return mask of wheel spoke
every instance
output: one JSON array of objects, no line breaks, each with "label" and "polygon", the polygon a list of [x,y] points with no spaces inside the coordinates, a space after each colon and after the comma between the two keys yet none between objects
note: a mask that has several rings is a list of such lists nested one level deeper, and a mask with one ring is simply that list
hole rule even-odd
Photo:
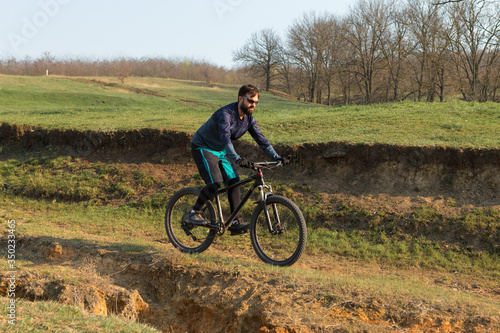
[{"label": "wheel spoke", "polygon": [[[199,227],[183,223],[183,216],[191,210],[198,197],[199,189],[187,188],[175,193],[167,206],[165,217],[165,225],[168,237],[174,246],[185,252],[201,252],[207,249],[211,244],[215,236],[215,232],[206,227]],[[207,219],[211,221],[215,220],[215,212],[209,201],[203,211],[202,215]]]},{"label": "wheel spoke", "polygon": [[252,217],[251,236],[252,243],[256,252],[263,261],[273,264],[285,266],[290,265],[296,262],[304,250],[306,239],[306,229],[305,222],[301,213],[297,206],[288,199],[277,196],[273,196],[268,199],[267,210],[271,225],[271,230],[269,230],[269,224],[266,217],[266,213],[261,205],[257,208]]}]

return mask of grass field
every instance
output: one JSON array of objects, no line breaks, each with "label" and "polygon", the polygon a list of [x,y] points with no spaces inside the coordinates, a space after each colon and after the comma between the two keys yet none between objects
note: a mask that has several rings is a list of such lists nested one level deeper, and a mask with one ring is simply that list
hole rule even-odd
[{"label": "grass field", "polygon": [[[88,78],[81,82],[62,77],[30,77],[0,76],[0,122],[31,125],[47,128],[61,128],[107,130],[147,128],[164,128],[192,133],[217,109],[236,100],[238,86],[224,85],[210,85],[195,82],[147,78],[127,78],[123,85],[113,78]],[[496,103],[470,103],[460,102],[438,103],[413,103],[409,102],[363,106],[344,106],[330,107],[311,104],[263,93],[255,115],[262,130],[272,143],[298,144],[308,142],[322,142],[337,141],[361,143],[384,143],[402,145],[496,148],[500,146],[500,106]],[[163,97],[144,94],[144,90],[154,92]],[[142,89],[143,94],[134,92],[136,88]],[[112,87],[103,83],[113,83]]]},{"label": "grass field", "polygon": [[[450,197],[447,204],[439,209],[424,201],[405,214],[381,208],[374,211],[347,202],[331,193],[316,193],[312,187],[289,182],[273,182],[275,192],[292,199],[301,207],[308,224],[308,243],[305,254],[297,265],[289,269],[277,268],[258,262],[248,238],[221,237],[205,254],[191,256],[181,255],[166,243],[163,222],[164,208],[171,195],[181,187],[203,185],[199,175],[188,171],[181,175],[162,173],[167,166],[161,162],[152,166],[151,174],[135,162],[114,162],[90,159],[86,156],[67,156],[63,148],[43,147],[28,151],[16,147],[0,146],[0,217],[2,221],[16,220],[16,239],[61,243],[66,248],[81,249],[99,247],[132,256],[150,253],[193,271],[215,270],[217,275],[239,276],[246,281],[257,276],[257,284],[275,289],[289,287],[299,300],[293,305],[308,303],[301,300],[311,296],[319,305],[321,315],[338,307],[349,312],[346,331],[369,331],[372,323],[364,319],[370,312],[384,312],[393,322],[403,312],[420,328],[452,316],[458,328],[480,328],[483,322],[498,329],[500,265],[498,238],[500,227],[500,210],[488,207],[459,208]],[[234,100],[238,86],[211,85],[195,82],[146,78],[127,78],[123,85],[113,78],[17,77],[0,75],[0,122],[52,128],[105,130],[159,128],[193,133],[216,109]],[[325,107],[263,93],[255,115],[264,133],[274,143],[292,144],[335,141],[500,149],[500,106],[494,103],[400,103],[365,106]],[[104,319],[74,308],[49,302],[33,303],[20,298],[17,331],[120,331],[147,332],[156,330],[114,317]],[[41,253],[23,246],[17,254],[18,271],[36,272],[41,280],[60,277],[80,268],[74,263],[51,264],[41,260]],[[80,272],[68,279],[76,286],[83,284],[86,278]],[[314,310],[303,317],[315,322]],[[1,240],[2,248],[7,242],[5,228]],[[4,329],[6,317],[0,318],[0,330]],[[275,299],[288,296],[276,290]],[[406,317],[399,317],[402,324]]]},{"label": "grass field", "polygon": [[[256,259],[248,238],[221,237],[205,254],[183,257],[160,240],[165,239],[163,216],[166,201],[179,188],[185,186],[200,186],[200,178],[195,176],[181,184],[173,184],[167,179],[158,179],[114,163],[89,163],[84,160],[51,155],[51,150],[39,152],[19,152],[18,158],[0,161],[0,176],[4,189],[0,197],[0,219],[17,221],[16,239],[37,239],[48,244],[56,240],[65,248],[101,247],[132,256],[147,253],[173,260],[176,266],[187,266],[192,272],[209,268],[247,277],[258,272],[262,284],[268,284],[267,277],[277,277],[294,286],[296,292],[311,294],[327,306],[348,300],[362,304],[368,299],[376,299],[384,309],[405,309],[424,302],[425,306],[414,315],[426,319],[426,312],[448,311],[461,320],[472,320],[477,317],[492,318],[500,311],[500,303],[488,295],[498,287],[500,264],[496,232],[500,226],[500,212],[492,209],[479,209],[457,217],[445,217],[430,207],[417,209],[411,215],[390,217],[390,213],[380,210],[376,215],[360,207],[336,203],[332,209],[329,199],[321,199],[311,190],[274,182],[275,191],[293,199],[300,205],[308,222],[308,246],[297,267],[283,270],[261,263]],[[94,329],[110,332],[119,327],[123,331],[146,332],[150,329],[112,317],[108,321],[75,308],[49,303],[36,303],[20,300],[18,304],[18,333],[31,326],[33,332],[64,331],[65,324],[77,331],[90,331]],[[39,258],[40,254],[28,245],[18,252],[17,271],[22,272],[39,272],[42,280],[69,275],[73,264],[65,263],[51,266]],[[462,230],[462,236],[486,240],[479,249],[446,237],[446,230]],[[341,227],[345,222],[359,220],[368,221],[369,229]],[[424,225],[430,231],[421,236],[408,230]],[[310,265],[328,267],[334,271],[303,268]],[[68,278],[80,286],[86,276]],[[247,255],[234,257],[221,255],[224,251]],[[462,286],[470,285],[482,292],[470,292]],[[338,267],[343,262],[349,269]],[[159,193],[150,197],[147,193]],[[338,221],[332,223],[316,221]]]},{"label": "grass field", "polygon": [[[168,180],[162,180],[135,170],[125,170],[117,164],[88,163],[83,160],[66,157],[43,157],[0,161],[0,185],[3,189],[3,206],[23,207],[27,212],[18,211],[18,216],[26,215],[26,221],[18,230],[23,233],[33,233],[39,236],[50,237],[59,227],[58,235],[71,239],[96,239],[113,235],[113,240],[129,247],[151,237],[158,239],[165,237],[163,222],[164,209],[170,197],[183,186],[200,187],[203,181],[196,175],[181,184],[175,184]],[[341,202],[332,210],[330,198],[320,199],[315,193],[282,183],[274,183],[275,190],[297,202],[308,222],[310,243],[306,251],[313,256],[345,256],[368,262],[380,262],[401,267],[421,267],[451,271],[461,270],[493,277],[500,277],[499,247],[495,242],[496,230],[500,229],[500,212],[493,209],[481,208],[458,217],[445,217],[435,209],[423,207],[414,210],[411,215],[388,217],[389,213],[381,209],[375,214],[360,207],[346,205]],[[471,255],[470,244],[458,245],[445,235],[448,229],[460,230],[463,237],[472,239],[481,235],[481,246],[476,246],[481,255]],[[343,228],[341,224],[324,221],[366,220],[370,227],[366,230]],[[413,234],[406,229],[418,228],[420,224],[434,230],[443,229],[441,233],[428,231],[428,235],[436,240],[427,239],[424,235]],[[242,212],[248,221],[253,208],[249,205]],[[236,238],[228,238],[229,246],[241,246]],[[252,254],[252,249],[248,247],[241,249]],[[222,203],[225,210],[227,205],[225,199]]]},{"label": "grass field", "polygon": [[[23,300],[17,302],[18,309],[17,314],[23,320],[18,320],[15,326],[0,322],[0,328],[3,328],[5,332],[23,333],[28,332],[107,332],[105,333],[122,332],[147,333],[160,332],[154,328],[125,320],[117,316],[104,317],[90,314],[82,309],[73,306],[63,305],[55,302],[49,301],[32,302]],[[7,298],[0,297],[1,304],[8,302]]]}]

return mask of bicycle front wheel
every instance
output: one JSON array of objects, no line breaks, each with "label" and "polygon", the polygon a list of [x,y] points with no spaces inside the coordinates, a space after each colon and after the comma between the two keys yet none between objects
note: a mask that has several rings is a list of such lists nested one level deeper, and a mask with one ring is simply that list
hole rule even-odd
[{"label": "bicycle front wheel", "polygon": [[305,220],[298,206],[290,200],[284,197],[272,195],[268,197],[265,204],[261,203],[256,207],[251,217],[250,234],[252,246],[260,259],[269,264],[281,266],[289,266],[295,263],[299,259],[305,248],[307,236],[307,230]]},{"label": "bicycle front wheel", "polygon": [[[174,246],[183,252],[190,253],[197,253],[205,251],[212,243],[216,235],[216,232],[206,227],[187,225],[183,222],[183,215],[191,211],[199,195],[200,190],[196,188],[184,188],[174,194],[167,205],[165,216],[165,226],[168,238]],[[203,207],[202,214],[204,218],[213,223],[217,219],[212,203],[209,202]]]}]

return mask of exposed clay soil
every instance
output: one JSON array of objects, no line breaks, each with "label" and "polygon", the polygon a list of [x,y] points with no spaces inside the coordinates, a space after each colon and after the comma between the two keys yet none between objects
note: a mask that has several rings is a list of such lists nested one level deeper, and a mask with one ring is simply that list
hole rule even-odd
[{"label": "exposed clay soil", "polygon": [[[256,272],[240,272],[238,268],[228,271],[198,266],[194,268],[179,263],[179,253],[170,250],[168,256],[159,258],[150,253],[135,255],[121,253],[111,248],[82,243],[77,244],[60,239],[29,238],[21,240],[29,258],[38,256],[37,265],[50,267],[63,266],[70,269],[74,277],[84,282],[75,294],[75,282],[61,276],[40,276],[34,271],[23,272],[17,279],[21,296],[33,300],[52,299],[71,304],[78,304],[95,314],[119,313],[126,317],[150,324],[166,332],[381,332],[391,331],[412,332],[500,332],[499,317],[466,316],[460,309],[441,309],[421,303],[407,303],[398,308],[353,289],[346,289],[344,299],[314,298],[310,285],[280,280],[279,275],[262,277]],[[280,155],[292,155],[293,164],[284,173],[274,172],[269,179],[309,188],[325,202],[342,202],[375,212],[382,211],[397,215],[409,214],[417,207],[426,205],[445,215],[452,216],[481,207],[500,208],[500,150],[450,149],[439,147],[405,147],[385,145],[356,145],[340,143],[275,146]],[[30,149],[40,145],[64,146],[68,152],[92,162],[119,163],[123,168],[138,169],[160,180],[168,179],[170,183],[184,181],[197,171],[189,155],[189,135],[150,129],[107,133],[90,131],[47,130],[1,124],[0,129],[0,143],[18,145]],[[350,275],[356,272],[365,275],[419,277],[431,286],[445,286],[450,289],[482,294],[498,304],[500,299],[499,285],[483,284],[479,281],[467,281],[467,277],[409,269],[399,269],[362,264],[341,257],[333,262],[307,255],[296,265],[306,270]],[[238,153],[252,160],[266,159],[255,146],[240,142],[236,146]],[[208,250],[225,256],[229,254],[215,247]],[[3,275],[0,294],[4,295],[6,284]],[[239,254],[249,260],[256,260],[252,254]]]},{"label": "exposed clay soil", "polygon": [[[356,287],[344,286],[313,286],[300,277],[286,279],[279,273],[265,275],[238,268],[226,269],[187,264],[180,258],[181,254],[165,245],[167,256],[159,256],[147,251],[141,254],[126,254],[108,246],[43,237],[37,238],[28,237],[20,240],[19,245],[24,249],[23,258],[33,260],[36,268],[27,268],[16,276],[16,297],[33,301],[50,300],[81,307],[93,314],[101,315],[118,314],[130,320],[142,322],[166,332],[500,332],[499,316],[466,315],[465,310],[443,307],[416,300],[400,303],[376,297]],[[499,291],[477,281],[469,282],[443,274],[401,269],[396,270],[375,265],[364,265],[348,260],[325,262],[308,256],[297,265],[305,271],[322,271],[337,275],[410,276],[416,274],[430,287],[439,285],[453,290],[480,295],[498,302],[500,298]],[[0,295],[6,296],[8,273],[1,273]],[[219,253],[221,257],[229,255],[214,248],[209,251]],[[250,261],[255,260],[252,256],[240,255]],[[341,291],[342,297],[334,296]]]},{"label": "exposed clay soil", "polygon": [[[316,192],[339,193],[356,196],[388,196],[396,198],[416,198],[445,197],[454,199],[459,207],[487,207],[500,205],[500,149],[469,149],[438,147],[419,147],[376,144],[351,144],[332,142],[333,143],[307,144],[292,146],[274,146],[281,155],[291,155],[294,163],[287,173],[281,173],[283,179],[302,185],[312,186]],[[149,163],[156,165],[161,159],[166,164],[192,166],[189,151],[190,136],[184,133],[153,129],[108,132],[65,130],[49,130],[35,127],[19,126],[2,123],[0,127],[0,142],[4,144],[18,144],[27,149],[39,146],[64,146],[74,150],[75,155],[84,154],[95,159],[113,161],[122,160],[127,163]],[[253,160],[259,160],[267,158],[256,146],[238,141],[235,145],[241,155]],[[178,173],[181,178],[193,170],[180,168]]]}]

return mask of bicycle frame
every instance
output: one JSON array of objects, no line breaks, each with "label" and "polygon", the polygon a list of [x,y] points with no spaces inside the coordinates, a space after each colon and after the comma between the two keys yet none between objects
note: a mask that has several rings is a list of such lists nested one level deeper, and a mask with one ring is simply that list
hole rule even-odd
[{"label": "bicycle frame", "polygon": [[[272,187],[264,183],[263,170],[270,170],[283,165],[280,160],[275,162],[254,162],[250,165],[253,174],[233,184],[219,189],[212,200],[208,201],[200,213],[209,223],[200,224],[186,220],[194,202],[200,197],[200,189],[191,187],[183,188],[174,194],[167,205],[165,216],[165,225],[168,237],[173,246],[186,253],[200,253],[208,249],[218,236],[223,236],[226,231],[231,228],[231,223],[249,201],[252,194],[259,188],[260,193],[256,193],[257,198],[251,198],[255,203],[251,217],[249,221],[249,230],[251,244],[257,255],[264,262],[279,266],[289,266],[295,263],[304,251],[307,239],[307,227],[302,213],[297,205],[290,199],[272,193]],[[220,194],[245,186],[250,187],[237,206],[233,210],[227,220],[224,219]],[[223,210],[227,212],[226,206]]]},{"label": "bicycle frame", "polygon": [[[272,193],[272,189],[271,185],[266,185],[264,181],[262,169],[259,167],[257,167],[257,173],[235,183],[231,185],[219,189],[215,197],[218,214],[218,218],[221,223],[227,228],[235,218],[242,208],[247,202],[253,192],[256,188],[260,188],[261,198],[258,202],[263,202],[265,205],[265,201],[268,195]],[[254,182],[243,198],[241,200],[239,204],[231,214],[225,222],[223,215],[219,195],[228,191],[235,188],[240,187],[253,181]],[[269,227],[270,232],[273,232],[269,216],[266,209],[266,217]],[[267,163],[263,163],[258,165],[267,165],[274,164],[274,162]],[[263,192],[265,187],[270,192]]]}]

